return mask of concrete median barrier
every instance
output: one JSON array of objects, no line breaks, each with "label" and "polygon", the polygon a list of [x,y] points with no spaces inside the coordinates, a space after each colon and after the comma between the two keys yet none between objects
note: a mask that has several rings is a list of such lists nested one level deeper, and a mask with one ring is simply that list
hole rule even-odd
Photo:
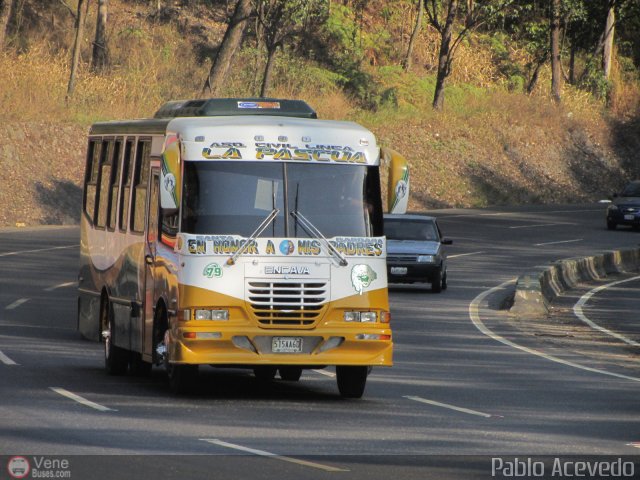
[{"label": "concrete median barrier", "polygon": [[574,287],[581,282],[593,280],[601,280],[614,273],[631,272],[637,271],[640,267],[640,248],[629,248],[619,250],[607,251],[590,256],[570,258],[554,262],[548,266],[536,267],[520,275],[517,281],[513,304],[510,310],[511,313],[519,317],[530,316],[543,316],[549,313],[549,303],[561,293]]}]

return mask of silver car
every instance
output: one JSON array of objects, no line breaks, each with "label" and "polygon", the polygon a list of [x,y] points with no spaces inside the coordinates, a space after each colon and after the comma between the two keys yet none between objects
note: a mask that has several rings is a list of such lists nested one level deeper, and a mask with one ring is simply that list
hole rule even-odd
[{"label": "silver car", "polygon": [[426,282],[430,283],[432,291],[438,293],[447,288],[447,269],[446,252],[442,245],[452,245],[452,240],[443,238],[435,217],[419,215],[402,215],[384,214],[384,232],[387,239],[387,264],[388,282],[393,283],[403,283]]}]

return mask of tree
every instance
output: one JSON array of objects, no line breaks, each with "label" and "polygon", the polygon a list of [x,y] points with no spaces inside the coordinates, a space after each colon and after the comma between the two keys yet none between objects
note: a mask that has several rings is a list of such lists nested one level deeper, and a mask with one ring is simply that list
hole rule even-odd
[{"label": "tree", "polygon": [[234,56],[237,50],[241,45],[245,29],[252,10],[251,0],[238,0],[231,20],[226,30],[222,41],[216,53],[211,69],[203,87],[202,94],[204,95],[207,90],[214,96],[218,93],[223,81],[226,76]]},{"label": "tree", "polygon": [[277,51],[285,46],[286,42],[310,29],[313,21],[325,13],[325,3],[321,0],[254,0],[255,9],[261,29],[263,42],[267,51],[267,59],[263,75],[260,96],[266,97],[271,87],[273,71]]},{"label": "tree", "polygon": [[9,27],[9,22],[15,7],[16,0],[0,0],[0,51],[4,48],[7,32]]},{"label": "tree", "polygon": [[97,17],[95,38],[93,46],[92,65],[92,69],[95,71],[100,71],[106,68],[109,64],[109,54],[106,31],[107,27],[108,5],[108,0],[98,0],[98,10]]},{"label": "tree", "polygon": [[67,91],[67,99],[72,96],[75,88],[76,73],[80,58],[80,52],[85,20],[85,11],[83,7],[86,0],[78,0],[77,13],[75,17],[75,36],[72,57],[70,76]]},{"label": "tree", "polygon": [[562,76],[561,72],[560,39],[560,12],[561,0],[551,0],[550,23],[551,27],[550,32],[551,56],[552,68],[552,97],[556,103],[560,103],[561,99],[561,88]]},{"label": "tree", "polygon": [[415,42],[420,32],[422,26],[424,14],[424,5],[423,0],[418,0],[418,10],[415,25],[411,35],[405,58],[403,62],[403,67],[406,72],[411,68],[412,60],[412,54]]},{"label": "tree", "polygon": [[506,9],[514,4],[514,0],[489,0],[480,6],[469,0],[465,4],[466,8],[472,9],[465,17],[465,24],[454,38],[459,8],[459,0],[424,0],[428,20],[430,25],[440,33],[440,43],[437,75],[433,103],[433,109],[442,110],[444,103],[444,89],[445,81],[451,73],[455,52],[461,42],[469,32],[490,20]]},{"label": "tree", "polygon": [[605,27],[604,34],[602,65],[605,79],[609,79],[611,71],[612,58],[613,54],[614,35],[615,23],[615,14],[614,10],[615,4],[615,0],[610,0],[609,2]]}]

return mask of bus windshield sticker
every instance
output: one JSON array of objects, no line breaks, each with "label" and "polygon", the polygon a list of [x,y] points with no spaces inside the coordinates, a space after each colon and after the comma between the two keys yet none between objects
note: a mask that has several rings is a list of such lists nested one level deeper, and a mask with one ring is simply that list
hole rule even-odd
[{"label": "bus windshield sticker", "polygon": [[238,101],[238,109],[280,109],[280,102],[248,102]]}]

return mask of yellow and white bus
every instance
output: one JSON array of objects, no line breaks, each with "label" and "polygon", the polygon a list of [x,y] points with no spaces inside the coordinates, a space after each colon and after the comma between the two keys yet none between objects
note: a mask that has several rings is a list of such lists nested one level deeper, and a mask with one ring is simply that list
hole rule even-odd
[{"label": "yellow and white bus", "polygon": [[271,99],[207,99],[166,103],[152,119],[95,123],[90,129],[84,187],[78,305],[78,329],[85,338],[104,342],[106,370],[111,374],[148,373],[154,364],[166,367],[171,387],[177,391],[188,389],[197,379],[199,366],[249,367],[261,381],[273,379],[278,371],[283,380],[298,381],[303,369],[335,366],[339,391],[343,397],[362,397],[370,367],[392,365],[392,339],[386,277],[386,245],[382,230],[381,163],[389,168],[388,208],[397,214],[406,210],[409,180],[407,163],[398,153],[378,147],[374,134],[356,123],[320,120],[304,101]]}]

